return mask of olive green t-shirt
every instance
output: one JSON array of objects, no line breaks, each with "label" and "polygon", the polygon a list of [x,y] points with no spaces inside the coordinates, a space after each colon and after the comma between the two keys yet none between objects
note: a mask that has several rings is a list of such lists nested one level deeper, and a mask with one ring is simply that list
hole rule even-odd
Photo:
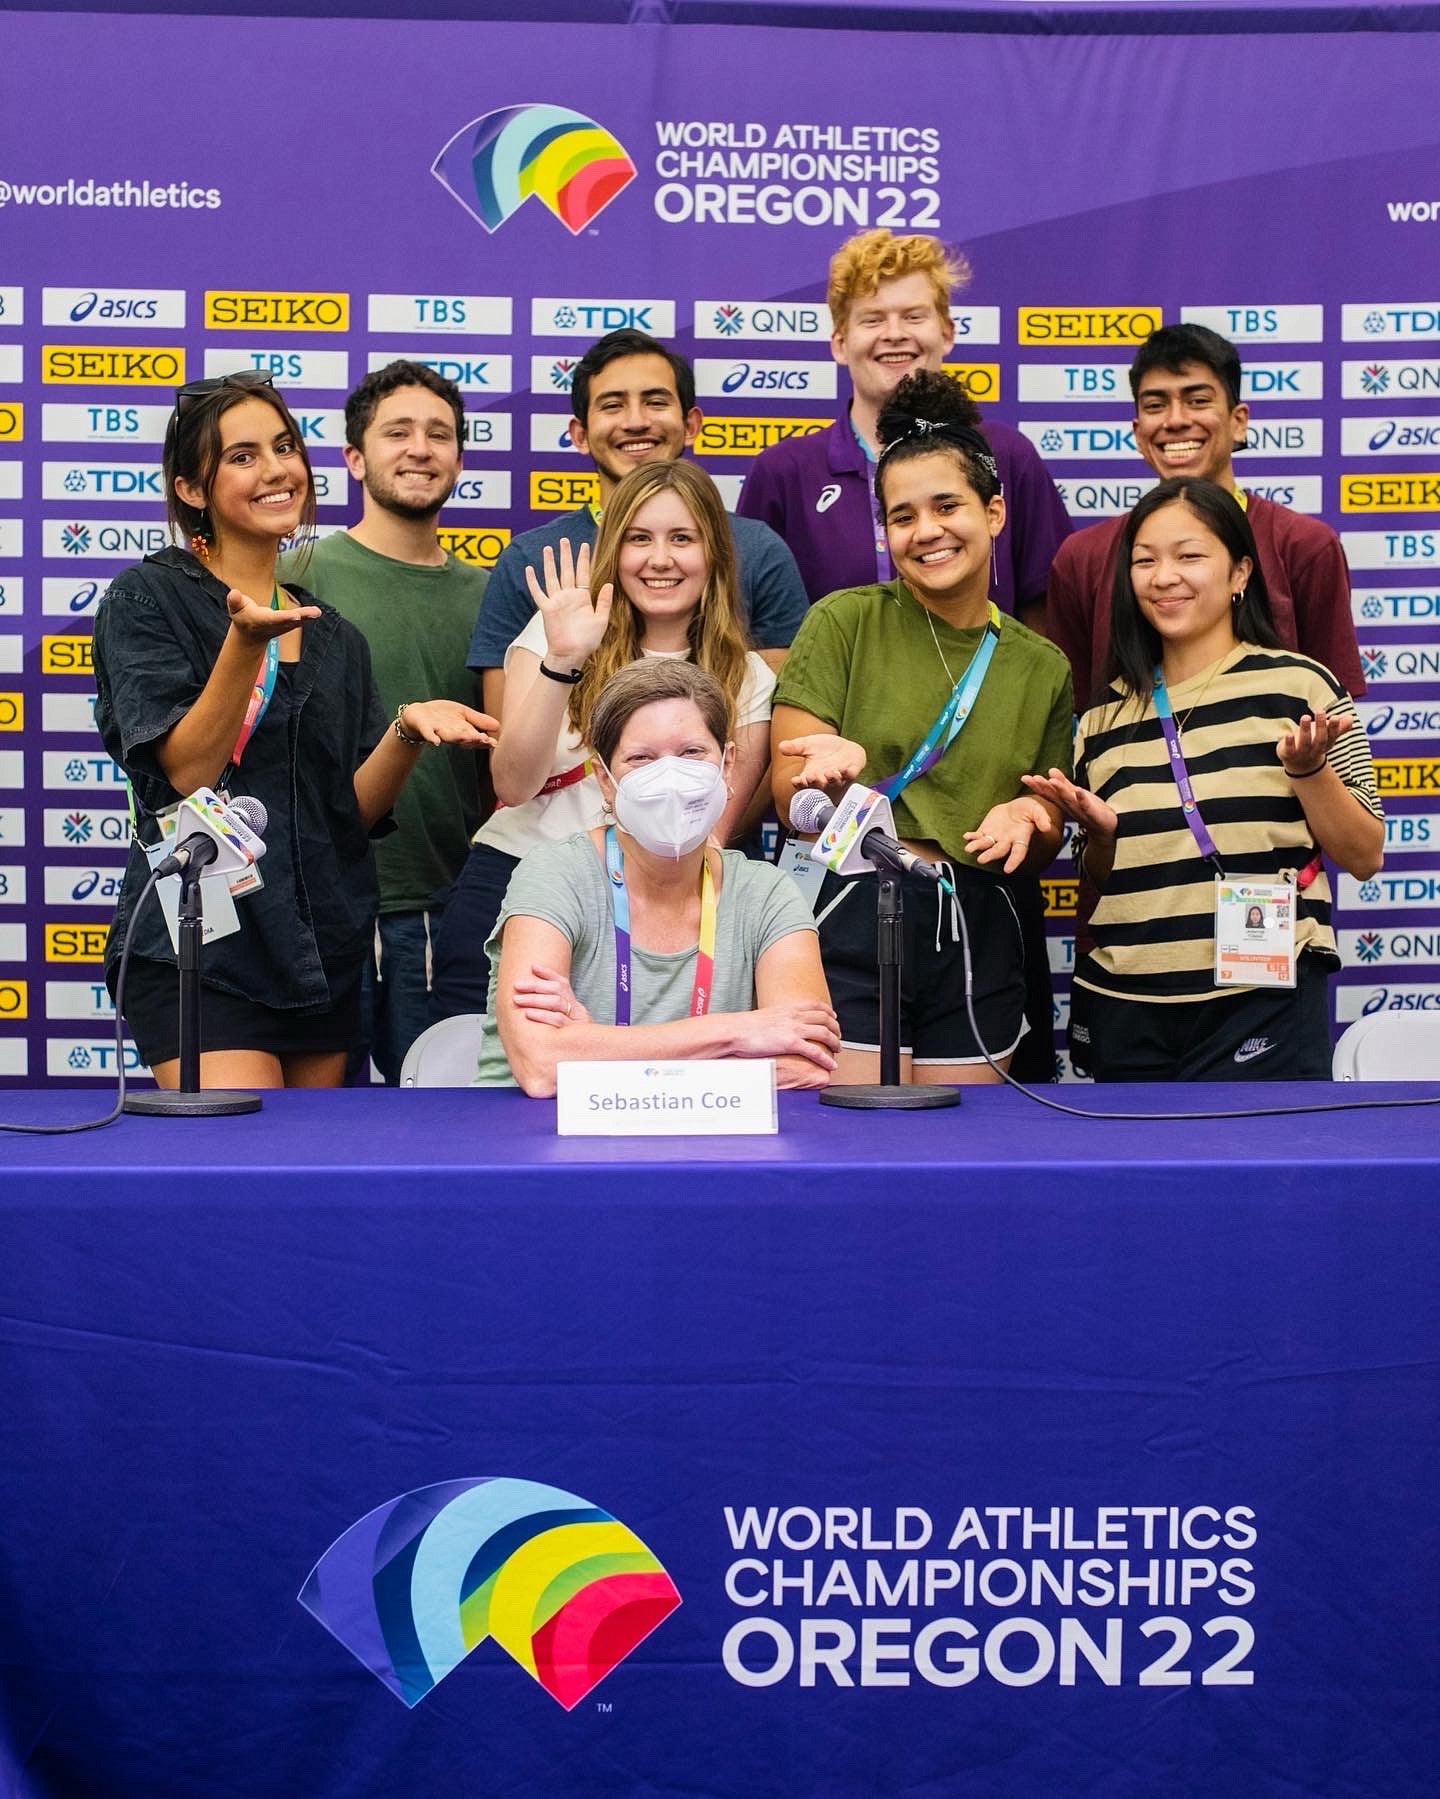
[{"label": "olive green t-shirt", "polygon": [[[354,623],[369,641],[373,676],[387,714],[393,718],[399,704],[442,697],[478,706],[476,678],[467,667],[468,646],[488,576],[451,556],[440,566],[416,565],[386,557],[361,545],[345,531],[318,540],[308,556],[294,551],[281,560],[280,579],[300,582]],[[478,750],[456,746],[429,746],[420,755],[392,812],[398,829],[375,845],[381,913],[423,911],[442,896],[462,868],[481,813]]]},{"label": "olive green t-shirt", "polygon": [[[923,740],[980,644],[984,627],[957,630],[924,609],[901,580],[841,590],[814,604],[797,634],[780,675],[773,703],[804,709],[868,751],[860,782],[869,786],[898,772]],[[898,835],[938,843],[954,861],[973,861],[964,851],[963,832],[977,828],[991,807],[1022,795],[1021,774],[1072,769],[1073,708],[1068,660],[1055,646],[1006,615],[986,677],[965,726],[937,764],[892,802]]]}]

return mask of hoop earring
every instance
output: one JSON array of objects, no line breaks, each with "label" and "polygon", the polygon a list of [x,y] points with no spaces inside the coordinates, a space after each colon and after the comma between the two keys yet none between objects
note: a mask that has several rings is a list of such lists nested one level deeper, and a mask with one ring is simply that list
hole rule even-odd
[{"label": "hoop earring", "polygon": [[1243,589],[1237,592],[1231,594],[1231,604],[1233,608],[1237,606],[1245,599],[1245,590]]}]

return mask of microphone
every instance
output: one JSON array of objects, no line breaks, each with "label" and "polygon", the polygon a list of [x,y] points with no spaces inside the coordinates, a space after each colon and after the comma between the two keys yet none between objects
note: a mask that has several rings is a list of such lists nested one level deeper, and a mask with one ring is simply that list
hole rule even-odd
[{"label": "microphone", "polygon": [[[819,789],[803,789],[790,802],[791,827],[800,834],[823,833],[839,815],[859,815],[862,819],[859,835],[852,849],[867,861],[898,867],[907,872],[938,883],[941,879],[940,870],[922,857],[916,855],[893,837],[875,825],[865,829],[861,809],[867,802],[884,801],[876,791],[857,786],[851,787],[837,808]],[[812,858],[831,866],[828,855],[836,846],[822,836],[811,849]],[[855,872],[844,868],[836,872]],[[888,819],[888,804],[883,813]]]},{"label": "microphone", "polygon": [[[261,837],[269,818],[264,804],[252,796],[242,796],[227,805],[209,788],[202,788],[181,803],[177,817],[177,847],[156,865],[156,872],[163,876],[194,872],[213,866],[218,874],[238,874],[255,863],[266,851]],[[193,827],[182,837],[187,826]]]}]

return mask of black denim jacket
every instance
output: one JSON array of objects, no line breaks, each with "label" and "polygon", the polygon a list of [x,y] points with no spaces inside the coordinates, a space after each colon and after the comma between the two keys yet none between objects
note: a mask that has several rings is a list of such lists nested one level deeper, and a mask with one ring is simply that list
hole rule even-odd
[{"label": "black denim jacket", "polygon": [[[330,999],[324,965],[359,960],[371,937],[378,892],[369,838],[394,828],[388,817],[367,833],[359,814],[352,778],[386,730],[364,636],[334,609],[321,605],[321,618],[305,622],[299,661],[281,663],[271,701],[228,784],[230,793],[255,795],[268,809],[262,889],[236,901],[241,930],[204,945],[201,970],[206,983],[277,1009],[323,1008]],[[95,625],[96,718],[106,749],[129,776],[142,818],[180,800],[160,769],[155,746],[187,712],[203,690],[229,627],[224,588],[190,553],[171,547],[118,574],[100,604]],[[112,981],[126,924],[149,871],[142,849],[133,846],[106,954],[107,977]],[[159,904],[152,897],[137,924],[132,954],[172,964],[174,957]],[[319,604],[310,594],[291,587],[304,604]]]}]

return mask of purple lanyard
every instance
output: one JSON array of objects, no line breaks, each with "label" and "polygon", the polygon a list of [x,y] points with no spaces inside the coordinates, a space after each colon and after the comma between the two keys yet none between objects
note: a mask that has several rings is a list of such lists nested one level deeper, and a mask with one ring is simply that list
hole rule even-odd
[{"label": "purple lanyard", "polygon": [[1172,773],[1179,793],[1186,822],[1202,856],[1213,864],[1218,874],[1223,877],[1224,871],[1219,852],[1200,813],[1181,748],[1178,729],[1175,723],[1162,673],[1158,665],[1154,673],[1153,695],[1155,707],[1167,745]]}]

